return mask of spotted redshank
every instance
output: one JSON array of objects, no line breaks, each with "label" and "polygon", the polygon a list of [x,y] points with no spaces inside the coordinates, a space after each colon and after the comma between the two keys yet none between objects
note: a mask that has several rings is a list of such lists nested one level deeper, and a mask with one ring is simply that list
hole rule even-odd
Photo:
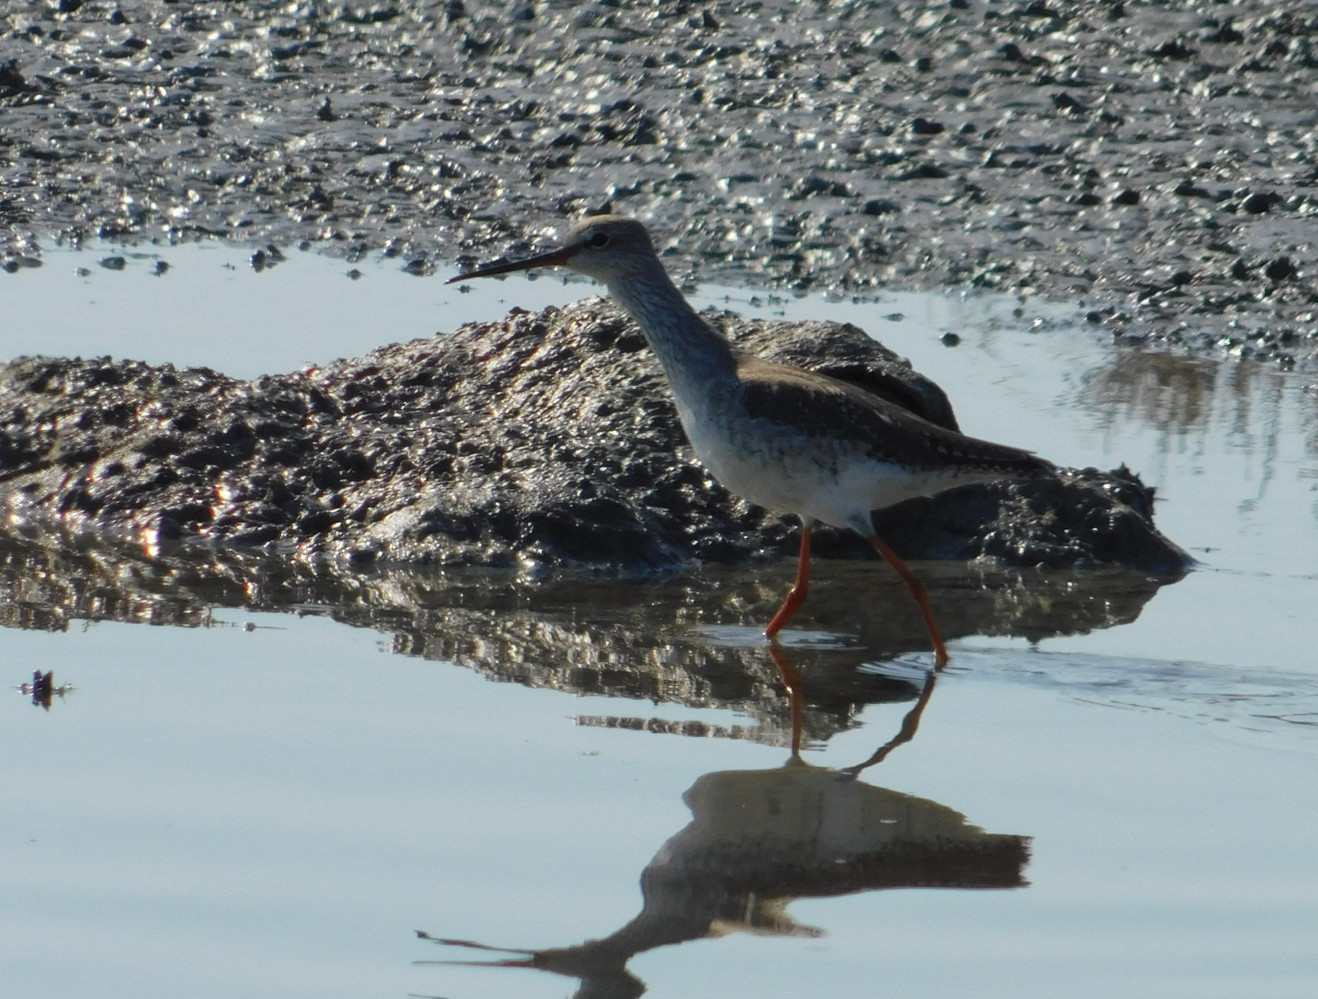
[{"label": "spotted redshank", "polygon": [[609,215],[588,217],[571,228],[559,247],[527,259],[489,264],[453,278],[450,282],[551,266],[564,266],[605,283],[613,299],[635,320],[659,360],[672,390],[680,420],[699,460],[730,491],[763,508],[798,515],[803,523],[796,580],[764,632],[772,639],[803,604],[808,591],[812,529],[819,524],[851,529],[862,535],[901,576],[919,606],[933,642],[935,666],[941,669],[948,657],[923,584],[874,530],[871,512],[913,497],[931,495],[963,484],[1033,476],[1052,467],[1029,452],[971,438],[932,423],[847,381],[749,356],[735,348],[688,304],[661,264],[646,229],[635,220]]}]

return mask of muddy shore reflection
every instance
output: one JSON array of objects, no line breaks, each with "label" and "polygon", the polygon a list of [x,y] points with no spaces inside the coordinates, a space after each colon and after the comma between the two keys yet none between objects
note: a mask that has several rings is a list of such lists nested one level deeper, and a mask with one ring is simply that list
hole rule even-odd
[{"label": "muddy shore reflection", "polygon": [[[155,552],[47,532],[38,537],[0,537],[0,625],[25,629],[66,630],[75,622],[116,621],[192,627],[212,626],[216,608],[321,616],[388,635],[395,653],[457,664],[498,681],[641,701],[733,709],[755,721],[748,729],[715,730],[686,725],[684,734],[739,736],[784,743],[790,718],[776,667],[765,653],[761,630],[791,580],[787,563],[735,569],[706,569],[665,578],[534,578],[486,570],[436,572],[412,568],[354,570],[302,563],[261,554],[180,548]],[[848,727],[854,714],[866,703],[914,699],[921,687],[902,671],[871,667],[911,653],[925,665],[927,635],[897,576],[874,561],[822,562],[807,605],[784,639],[805,679],[804,738],[817,741]],[[1161,586],[1175,579],[1126,570],[1028,571],[929,562],[920,567],[946,636],[983,635],[1024,636],[1032,641],[1116,626],[1134,620]],[[620,710],[616,716],[583,718],[581,723],[640,728],[661,723]]]},{"label": "muddy shore reflection", "polygon": [[[823,931],[796,922],[786,910],[791,901],[897,888],[1004,889],[1026,886],[1023,870],[1029,858],[1030,837],[986,832],[946,805],[856,780],[862,771],[883,761],[892,750],[912,740],[936,684],[932,672],[896,734],[865,760],[837,771],[808,764],[794,750],[786,764],[778,769],[713,772],[700,778],[682,797],[692,814],[691,822],[662,845],[640,876],[642,912],[610,935],[576,945],[527,951],[417,932],[419,938],[459,951],[479,951],[486,960],[444,959],[417,963],[542,970],[581,981],[575,999],[635,999],[647,986],[627,969],[632,956],[659,947],[741,932],[772,936],[819,937]],[[794,667],[781,648],[770,647],[778,668],[795,682]],[[794,703],[799,703],[802,686],[796,682]],[[799,726],[792,741],[799,745]]]}]

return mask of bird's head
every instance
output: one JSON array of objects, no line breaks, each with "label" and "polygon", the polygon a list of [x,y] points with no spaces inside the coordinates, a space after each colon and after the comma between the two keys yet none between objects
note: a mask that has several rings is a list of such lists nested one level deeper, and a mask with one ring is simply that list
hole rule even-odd
[{"label": "bird's head", "polygon": [[477,277],[493,276],[541,267],[564,266],[608,284],[615,280],[657,265],[657,256],[644,225],[632,219],[611,215],[588,217],[573,225],[558,247],[526,259],[492,263],[451,279],[449,283]]}]

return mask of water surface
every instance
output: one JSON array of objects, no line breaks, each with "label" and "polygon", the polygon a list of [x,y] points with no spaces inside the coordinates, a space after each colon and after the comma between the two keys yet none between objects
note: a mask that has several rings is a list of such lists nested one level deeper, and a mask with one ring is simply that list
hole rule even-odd
[{"label": "water surface", "polygon": [[[921,626],[883,565],[822,563],[817,590],[784,645],[805,683],[806,767],[788,764],[789,715],[772,658],[756,636],[791,578],[791,566],[655,580],[545,583],[376,571],[350,581],[241,574],[167,555],[63,547],[47,536],[7,549],[0,654],[11,689],[42,668],[73,688],[44,709],[13,688],[0,709],[0,958],[7,996],[611,996],[990,995],[1311,996],[1318,978],[1314,779],[1318,726],[1315,397],[1302,376],[1244,363],[1113,350],[1069,308],[984,296],[902,296],[856,304],[702,288],[701,305],[859,323],[947,388],[965,430],[1078,465],[1127,463],[1159,488],[1158,526],[1203,562],[1183,580],[920,565],[952,634],[953,665],[932,690],[915,736],[849,782],[835,772],[865,761],[897,735],[928,675]],[[259,274],[232,247],[147,248],[113,272],[95,262],[114,251],[47,252],[45,267],[2,276],[7,353],[103,354],[211,366],[243,378],[297,367],[589,292],[554,280],[494,282],[470,293],[400,272],[396,261],[343,262],[299,252]],[[416,932],[523,950],[505,955],[424,941]],[[543,971],[424,963],[503,959],[539,964]]]}]

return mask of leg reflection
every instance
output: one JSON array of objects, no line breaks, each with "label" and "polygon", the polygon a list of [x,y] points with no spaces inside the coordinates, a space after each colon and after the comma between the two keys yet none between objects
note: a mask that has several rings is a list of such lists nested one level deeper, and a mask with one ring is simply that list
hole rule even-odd
[{"label": "leg reflection", "polygon": [[917,733],[923,712],[931,697],[936,684],[937,672],[930,672],[923,688],[915,704],[906,715],[897,734],[862,763],[842,769],[839,773],[849,779],[855,779],[862,771],[881,762],[897,747],[911,741]]},{"label": "leg reflection", "polygon": [[[848,779],[853,779],[866,769],[881,762],[897,747],[911,741],[917,733],[922,715],[932,695],[936,682],[937,672],[930,671],[915,704],[906,715],[897,734],[862,763],[840,770],[839,774]],[[791,739],[792,760],[799,760],[802,740],[802,726],[804,702],[804,692],[802,680],[783,647],[776,641],[771,641],[767,649],[781,677],[790,699],[792,732]]]},{"label": "leg reflection", "polygon": [[773,639],[769,646],[769,653],[775,664],[787,690],[790,702],[792,732],[791,741],[791,751],[793,759],[799,759],[802,738],[803,702],[803,686],[799,675],[789,660],[785,651],[777,641]]}]

